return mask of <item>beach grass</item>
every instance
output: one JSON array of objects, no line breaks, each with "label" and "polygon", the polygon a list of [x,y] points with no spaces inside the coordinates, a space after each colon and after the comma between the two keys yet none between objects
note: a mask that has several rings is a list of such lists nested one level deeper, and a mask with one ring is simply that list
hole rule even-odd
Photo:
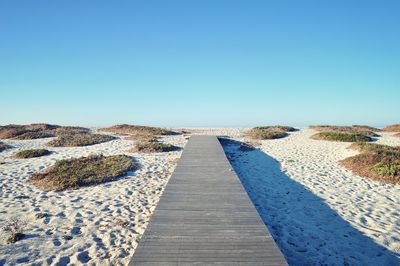
[{"label": "beach grass", "polygon": [[127,172],[136,168],[136,164],[131,157],[124,155],[105,156],[99,155],[93,155],[93,156],[57,161],[54,166],[49,167],[48,169],[41,173],[36,173],[29,178],[28,182],[44,190],[59,190],[74,189],[85,186],[95,185],[114,180],[119,177],[127,174]]},{"label": "beach grass", "polygon": [[54,139],[47,143],[48,146],[57,147],[75,147],[86,146],[107,142],[115,139],[115,137],[107,135],[99,134],[88,134],[84,133],[86,134],[69,134],[61,135],[55,139]]},{"label": "beach grass", "polygon": [[32,158],[39,157],[47,155],[51,153],[49,150],[43,149],[30,149],[28,150],[24,150],[16,153],[13,157],[20,159]]},{"label": "beach grass", "polygon": [[310,137],[315,140],[325,140],[329,141],[348,142],[353,142],[368,141],[368,142],[373,140],[372,138],[366,135],[360,133],[350,132],[344,132],[328,131],[324,131],[326,132],[322,132],[314,134],[314,135]]},{"label": "beach grass", "polygon": [[382,131],[389,132],[400,132],[400,124],[392,124],[394,125],[390,125],[382,129]]},{"label": "beach grass", "polygon": [[400,147],[395,147],[384,145],[361,142],[350,145],[350,148],[360,151],[362,153],[355,156],[347,158],[341,161],[342,165],[356,173],[356,174],[376,180],[382,181],[387,183],[400,184]]},{"label": "beach grass", "polygon": [[4,150],[12,148],[13,147],[5,143],[0,141],[0,152],[4,151]]},{"label": "beach grass", "polygon": [[285,126],[281,126],[277,125],[279,126],[263,126],[255,127],[245,132],[244,136],[253,139],[259,140],[276,139],[282,138],[287,136],[288,134],[287,132],[295,131],[296,129],[292,127]]}]

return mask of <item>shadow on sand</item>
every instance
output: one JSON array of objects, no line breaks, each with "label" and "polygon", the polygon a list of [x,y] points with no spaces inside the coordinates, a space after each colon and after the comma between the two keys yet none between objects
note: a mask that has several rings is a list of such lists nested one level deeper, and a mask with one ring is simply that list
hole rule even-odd
[{"label": "shadow on sand", "polygon": [[345,221],[320,198],[299,183],[292,179],[282,172],[279,162],[258,149],[249,150],[241,149],[241,142],[221,138],[221,142],[228,157],[252,201],[284,255],[290,265],[400,265],[400,259],[398,255],[381,246]]}]

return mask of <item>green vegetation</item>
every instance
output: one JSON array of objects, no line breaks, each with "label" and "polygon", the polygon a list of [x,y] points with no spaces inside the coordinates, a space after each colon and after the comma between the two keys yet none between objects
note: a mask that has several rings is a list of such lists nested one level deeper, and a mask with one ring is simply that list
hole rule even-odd
[{"label": "green vegetation", "polygon": [[368,141],[372,141],[372,138],[368,136],[358,133],[337,132],[333,131],[328,131],[326,132],[321,132],[313,135],[311,138],[317,140],[339,141],[342,142],[351,142]]},{"label": "green vegetation", "polygon": [[107,135],[99,134],[64,134],[66,135],[62,135],[55,139],[47,143],[47,145],[55,147],[70,147],[87,146],[101,143],[110,141],[115,139],[115,137]]},{"label": "green vegetation", "polygon": [[80,187],[98,184],[114,180],[119,177],[124,175],[129,171],[135,169],[136,165],[133,159],[125,155],[116,155],[107,157],[100,155],[95,155],[93,156],[57,161],[55,165],[49,168],[42,173],[36,173],[29,178],[29,182],[42,189],[47,190],[56,190],[75,189]]},{"label": "green vegetation", "polygon": [[253,139],[261,140],[272,139],[276,139],[285,137],[288,135],[287,132],[295,131],[295,128],[291,127],[283,126],[262,126],[260,127],[255,127],[249,130],[245,133],[245,136],[250,138]]},{"label": "green vegetation", "polygon": [[400,175],[400,164],[389,164],[382,162],[381,162],[372,166],[371,169],[373,171],[380,175],[385,176],[393,177],[398,176]]},{"label": "green vegetation", "polygon": [[143,152],[147,153],[156,152],[168,152],[177,150],[179,148],[173,145],[160,142],[155,139],[151,139],[146,141],[136,143],[132,151],[133,152]]},{"label": "green vegetation", "polygon": [[28,150],[24,150],[19,152],[14,155],[15,158],[23,159],[28,158],[33,158],[47,155],[51,153],[51,152],[45,149],[32,149]]},{"label": "green vegetation", "polygon": [[7,149],[11,148],[13,147],[9,145],[0,141],[0,152],[1,152]]},{"label": "green vegetation", "polygon": [[375,132],[379,131],[379,129],[367,126],[362,125],[346,126],[340,126],[322,125],[319,125],[315,126],[310,126],[311,129],[322,132],[336,132],[352,134],[361,134],[370,137],[378,137],[379,135]]},{"label": "green vegetation", "polygon": [[395,147],[384,145],[360,142],[362,143],[353,143],[349,148],[355,149],[361,152],[361,154],[351,157],[341,161],[341,164],[353,171],[358,175],[367,177],[389,183],[400,184],[400,147]]},{"label": "green vegetation", "polygon": [[28,125],[14,125],[0,126],[0,139],[17,139],[22,140],[33,139],[46,138],[60,136],[68,134],[85,134],[90,132],[90,130],[86,128],[80,127],[62,127],[57,125],[43,124],[32,124]]},{"label": "green vegetation", "polygon": [[400,132],[400,124],[392,124],[394,125],[390,125],[382,129],[382,131],[391,132]]}]

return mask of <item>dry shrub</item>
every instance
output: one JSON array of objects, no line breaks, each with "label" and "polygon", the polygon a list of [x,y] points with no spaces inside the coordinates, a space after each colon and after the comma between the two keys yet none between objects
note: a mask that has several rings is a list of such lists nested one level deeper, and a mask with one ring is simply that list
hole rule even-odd
[{"label": "dry shrub", "polygon": [[43,149],[31,149],[29,150],[24,150],[19,152],[14,155],[15,158],[23,159],[28,158],[32,158],[39,157],[47,155],[51,153],[49,150]]},{"label": "dry shrub", "polygon": [[381,131],[381,129],[374,127],[373,127],[366,125],[352,125],[351,127],[355,129],[357,129],[363,131],[370,131],[377,132]]},{"label": "dry shrub", "polygon": [[4,233],[8,235],[6,242],[9,244],[14,243],[22,239],[25,235],[23,231],[26,226],[26,222],[21,220],[18,218],[12,218],[8,220],[2,225],[2,229]]},{"label": "dry shrub", "polygon": [[283,126],[264,126],[260,127],[256,127],[249,130],[244,134],[245,137],[249,137],[249,138],[258,140],[275,139],[286,137],[288,135],[287,132],[295,131],[295,128],[291,127]]},{"label": "dry shrub", "polygon": [[385,153],[389,153],[396,152],[394,153],[400,152],[400,147],[398,146],[391,146],[379,144],[363,142],[355,142],[357,143],[353,143],[349,148],[350,149],[356,150],[362,152],[371,152],[376,153],[376,152],[380,153],[385,152]]},{"label": "dry shrub", "polygon": [[93,156],[57,161],[55,165],[50,167],[43,172],[34,174],[29,178],[28,182],[33,184],[39,188],[45,190],[56,190],[75,189],[80,187],[98,184],[111,181],[121,176],[125,175],[129,171],[135,169],[136,165],[132,157],[124,155],[105,156],[99,155],[93,155]]},{"label": "dry shrub", "polygon": [[315,126],[310,126],[311,129],[322,132],[336,132],[354,134],[360,134],[371,137],[378,137],[379,135],[375,133],[375,131],[379,131],[379,129],[367,126],[353,125],[355,126],[341,126],[321,125],[317,125]]},{"label": "dry shrub", "polygon": [[12,148],[13,147],[9,145],[0,141],[0,152],[4,151],[4,150]]},{"label": "dry shrub", "polygon": [[90,133],[90,129],[82,127],[70,126],[66,126],[58,128],[57,128],[53,130],[54,134],[57,136],[69,135],[74,134],[88,134]]},{"label": "dry shrub", "polygon": [[22,140],[37,139],[46,138],[55,137],[55,134],[51,133],[48,131],[28,131],[13,138],[13,139]]},{"label": "dry shrub", "polygon": [[21,140],[32,139],[46,138],[51,137],[61,136],[67,134],[83,134],[91,132],[89,129],[81,127],[68,127],[70,126],[62,127],[57,125],[43,124],[31,124],[29,125],[9,125],[0,127],[0,139],[10,139],[12,138]]},{"label": "dry shrub", "polygon": [[257,127],[255,128],[262,129],[279,130],[281,130],[287,132],[292,132],[297,130],[293,127],[287,126],[275,125],[273,126],[263,126]]},{"label": "dry shrub", "polygon": [[168,152],[177,150],[180,148],[173,145],[165,143],[163,143],[155,139],[151,139],[143,142],[137,142],[131,152],[142,152],[146,153],[159,152]]},{"label": "dry shrub", "polygon": [[398,133],[393,136],[400,138],[400,133]]},{"label": "dry shrub", "polygon": [[37,123],[35,124],[25,125],[21,126],[23,127],[27,130],[51,130],[56,129],[62,127],[58,125],[47,124],[43,123]]},{"label": "dry shrub", "polygon": [[64,134],[66,135],[61,135],[57,138],[47,143],[48,146],[57,147],[75,147],[86,146],[107,142],[115,139],[115,137],[107,135],[99,134]]},{"label": "dry shrub", "polygon": [[382,131],[389,132],[400,132],[400,124],[392,124],[394,125],[390,125],[382,129]]},{"label": "dry shrub", "polygon": [[120,134],[139,135],[151,135],[155,136],[160,135],[169,135],[175,133],[161,128],[135,125],[122,124],[120,125],[116,125],[106,128],[102,128],[98,130],[101,131],[111,132],[115,134]]},{"label": "dry shrub", "polygon": [[368,141],[372,141],[372,138],[368,136],[359,133],[351,132],[343,132],[329,131],[325,131],[312,135],[311,137],[312,139],[317,140],[337,141],[342,142],[355,142]]},{"label": "dry shrub", "polygon": [[10,126],[3,126],[1,127],[0,128],[0,139],[8,139],[13,138],[19,135],[26,133],[27,131],[22,129],[22,128]]},{"label": "dry shrub", "polygon": [[385,183],[400,184],[400,147],[395,147],[384,145],[360,142],[362,143],[353,143],[349,148],[355,149],[361,152],[361,154],[351,157],[345,159],[340,162],[342,165],[351,170],[358,175],[385,182]]}]

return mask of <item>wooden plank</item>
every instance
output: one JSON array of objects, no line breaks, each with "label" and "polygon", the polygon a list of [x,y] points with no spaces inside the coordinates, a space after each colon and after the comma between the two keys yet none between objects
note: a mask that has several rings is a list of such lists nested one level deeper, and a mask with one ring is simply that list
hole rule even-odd
[{"label": "wooden plank", "polygon": [[192,136],[185,147],[180,160],[158,204],[154,214],[143,236],[129,265],[149,266],[154,265],[188,265],[287,265],[283,256],[261,219],[226,157],[224,152],[216,136]]}]

